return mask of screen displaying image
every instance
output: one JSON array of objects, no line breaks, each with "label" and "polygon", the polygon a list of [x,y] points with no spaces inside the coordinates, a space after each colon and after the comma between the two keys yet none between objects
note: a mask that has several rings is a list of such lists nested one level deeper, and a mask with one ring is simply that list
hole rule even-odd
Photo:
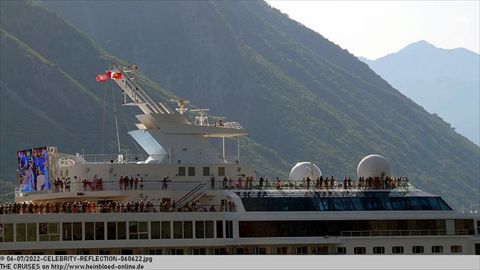
[{"label": "screen displaying image", "polygon": [[43,147],[39,147],[17,151],[18,167],[20,186],[21,192],[31,192],[45,190],[50,190],[50,184],[48,162],[48,154],[47,147],[45,146]]}]

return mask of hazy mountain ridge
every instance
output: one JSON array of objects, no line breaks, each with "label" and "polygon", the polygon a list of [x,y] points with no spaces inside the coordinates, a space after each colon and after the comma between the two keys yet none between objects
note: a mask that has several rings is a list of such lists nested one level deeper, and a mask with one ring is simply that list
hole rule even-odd
[{"label": "hazy mountain ridge", "polygon": [[[259,168],[259,173],[284,176],[295,161],[310,160],[318,164],[327,175],[355,175],[355,167],[361,157],[374,152],[382,154],[391,160],[395,175],[408,175],[415,185],[435,193],[440,193],[455,206],[477,199],[479,148],[459,136],[441,119],[429,114],[391,87],[364,64],[339,47],[260,2],[142,2],[141,6],[126,2],[101,2],[100,3],[78,2],[51,2],[45,3],[89,35],[106,50],[139,66],[151,78],[177,95],[191,100],[202,107],[208,107],[231,120],[238,120],[249,129],[251,135],[242,156]],[[94,59],[90,62],[83,61],[83,54],[97,54],[97,50],[83,52],[75,58],[66,50],[47,48],[54,52],[45,53],[36,48],[39,53],[66,65],[61,68],[104,101],[103,91],[98,96],[98,85],[92,80],[99,67],[106,67],[108,61]],[[76,33],[73,38],[52,37],[48,31],[59,32],[52,26],[65,23],[59,19],[51,25],[44,25],[37,17],[36,21],[49,38],[41,40],[44,45],[69,46],[76,42],[80,46],[91,46],[86,35]],[[2,15],[2,29],[5,21],[10,21],[8,31],[21,31],[23,41],[33,48],[36,42],[28,34],[29,19]],[[133,111],[122,109],[122,131],[133,128]],[[77,151],[80,144],[91,152],[99,147],[78,142],[64,151]],[[168,95],[150,83],[156,98]],[[88,120],[101,127],[99,116]],[[60,139],[55,144],[69,145],[72,141]],[[2,71],[15,62],[5,63],[2,59]],[[60,40],[65,43],[48,43],[48,40]],[[96,111],[100,116],[103,112],[101,105]],[[131,139],[121,139],[128,144],[133,143]],[[83,78],[76,75],[91,73]],[[2,131],[6,120],[2,119]],[[57,50],[59,55],[50,56]],[[96,141],[89,136],[88,141]]]},{"label": "hazy mountain ridge", "polygon": [[479,103],[480,97],[480,55],[463,48],[449,49],[441,49],[425,41],[419,41],[409,45],[399,51],[374,60],[363,59],[367,64],[395,87],[431,112],[439,114],[444,119],[455,127],[457,131],[478,145],[480,140],[480,107]]}]

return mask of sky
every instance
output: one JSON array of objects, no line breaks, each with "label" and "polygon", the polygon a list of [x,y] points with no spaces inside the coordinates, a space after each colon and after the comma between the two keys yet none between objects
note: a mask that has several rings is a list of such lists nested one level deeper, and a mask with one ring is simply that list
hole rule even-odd
[{"label": "sky", "polygon": [[412,0],[394,1],[323,1],[285,0],[280,1],[266,0],[270,5],[289,15],[289,17],[301,23],[357,56],[361,56],[373,60],[391,53],[396,52],[409,44],[420,40],[424,40],[438,47],[448,49],[462,47],[478,53],[480,52],[480,46],[479,41],[480,29],[480,0],[464,1],[416,1]]}]

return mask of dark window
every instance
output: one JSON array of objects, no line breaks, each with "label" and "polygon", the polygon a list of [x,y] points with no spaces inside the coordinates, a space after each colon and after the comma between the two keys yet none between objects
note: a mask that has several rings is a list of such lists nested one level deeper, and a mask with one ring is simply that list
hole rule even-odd
[{"label": "dark window", "polygon": [[204,221],[196,221],[195,224],[195,234],[196,238],[201,239],[201,238],[205,238],[205,234]]},{"label": "dark window", "polygon": [[460,245],[452,245],[451,248],[451,253],[462,253],[462,246]]},{"label": "dark window", "polygon": [[117,222],[117,239],[120,240],[126,240],[126,222]]},{"label": "dark window", "polygon": [[188,167],[188,176],[195,176],[195,167]]},{"label": "dark window", "polygon": [[225,176],[225,167],[218,167],[218,176]]},{"label": "dark window", "polygon": [[193,251],[193,255],[206,255],[206,249],[204,248],[194,248]]},{"label": "dark window", "polygon": [[304,246],[300,246],[302,247],[296,247],[295,250],[295,254],[308,254],[308,247]]},{"label": "dark window", "polygon": [[303,220],[297,221],[239,221],[239,231],[240,237],[298,237],[321,236],[366,236],[409,235],[421,233],[424,234],[446,234],[444,220],[435,220],[430,220],[329,220],[317,220],[307,221]]},{"label": "dark window", "polygon": [[354,247],[354,254],[366,254],[366,248],[364,247]]},{"label": "dark window", "polygon": [[107,222],[107,239],[110,240],[116,240],[117,234],[116,222]]},{"label": "dark window", "polygon": [[223,238],[223,221],[216,221],[216,235],[217,233],[216,237],[219,238]]},{"label": "dark window", "polygon": [[404,252],[404,247],[402,246],[393,246],[392,249],[392,253],[395,254],[403,254]]},{"label": "dark window", "polygon": [[182,221],[174,221],[173,224],[173,237],[176,239],[181,239],[183,236],[183,228]]},{"label": "dark window", "polygon": [[248,254],[248,253],[245,248],[236,248],[235,250],[235,254],[240,255]]},{"label": "dark window", "polygon": [[161,224],[161,233],[162,239],[170,239],[171,237],[171,233],[170,222],[168,221],[162,221]]},{"label": "dark window", "polygon": [[85,225],[85,240],[95,240],[95,234],[94,223],[92,222],[86,222]]},{"label": "dark window", "polygon": [[226,231],[226,238],[233,238],[233,221],[225,221]]},{"label": "dark window", "polygon": [[385,252],[385,247],[377,246],[375,247],[373,247],[373,254],[384,254]]},{"label": "dark window", "polygon": [[[63,241],[67,241],[72,240],[72,224],[70,223],[62,223],[62,228],[63,232],[62,235],[62,239]],[[17,224],[17,233],[18,231],[18,225],[20,225],[21,224]],[[18,233],[17,235],[17,242],[18,240]]]},{"label": "dark window", "polygon": [[105,240],[104,229],[104,222],[95,222],[95,240]]},{"label": "dark window", "polygon": [[422,246],[413,246],[412,249],[412,253],[417,254],[425,253],[424,252],[424,247]]},{"label": "dark window", "polygon": [[185,167],[178,167],[178,176],[184,176],[186,175],[186,171]]},{"label": "dark window", "polygon": [[260,255],[265,255],[266,253],[266,248],[260,247],[255,247],[254,250],[254,252],[252,253]]},{"label": "dark window", "polygon": [[184,234],[183,238],[192,238],[193,236],[193,225],[192,221],[184,221],[183,224],[183,232]]},{"label": "dark window", "polygon": [[73,225],[73,240],[76,241],[81,241],[82,239],[82,223],[80,222],[74,222]]},{"label": "dark window", "polygon": [[[22,224],[24,223],[20,224],[16,224],[16,241],[18,242],[22,242],[26,241],[26,224]],[[71,230],[70,232],[70,239],[67,240],[71,240]]]},{"label": "dark window", "polygon": [[151,239],[159,239],[161,238],[160,227],[160,222],[156,221],[158,222],[151,222],[150,226],[151,228]]},{"label": "dark window", "polygon": [[337,254],[341,254],[342,255],[346,254],[346,247],[337,247]]},{"label": "dark window", "polygon": [[432,246],[432,248],[431,252],[435,254],[436,253],[443,253],[443,246]]},{"label": "dark window", "polygon": [[213,221],[205,221],[205,238],[214,238],[214,225]]},{"label": "dark window", "polygon": [[210,176],[210,167],[203,167],[203,176]]},{"label": "dark window", "polygon": [[247,211],[364,211],[397,210],[452,210],[440,197],[402,197],[372,196],[362,197],[276,197],[262,196],[242,196],[242,201]]},{"label": "dark window", "polygon": [[289,254],[288,253],[288,248],[286,247],[278,247],[275,249],[276,253],[276,254],[281,255]]},{"label": "dark window", "polygon": [[170,254],[173,255],[182,255],[184,254],[184,250],[182,249],[170,249]]},{"label": "dark window", "polygon": [[149,249],[148,254],[151,255],[161,255],[163,254],[163,250],[161,249]]},{"label": "dark window", "polygon": [[[37,224],[35,223],[28,223],[27,226],[27,241],[37,241]],[[80,232],[80,236],[81,238],[81,234]],[[77,240],[76,238],[75,240]]]}]

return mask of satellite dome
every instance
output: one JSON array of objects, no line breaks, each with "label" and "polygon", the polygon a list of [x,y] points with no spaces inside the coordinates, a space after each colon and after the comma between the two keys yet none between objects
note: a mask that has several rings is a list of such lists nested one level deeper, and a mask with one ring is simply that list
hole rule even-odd
[{"label": "satellite dome", "polygon": [[372,154],[365,157],[360,161],[357,167],[357,175],[360,179],[360,177],[379,177],[392,176],[392,171],[390,165],[386,159],[382,156],[376,154]]},{"label": "satellite dome", "polygon": [[289,176],[289,180],[301,180],[304,178],[310,177],[312,179],[322,176],[322,174],[318,166],[311,162],[298,162],[291,170]]}]

